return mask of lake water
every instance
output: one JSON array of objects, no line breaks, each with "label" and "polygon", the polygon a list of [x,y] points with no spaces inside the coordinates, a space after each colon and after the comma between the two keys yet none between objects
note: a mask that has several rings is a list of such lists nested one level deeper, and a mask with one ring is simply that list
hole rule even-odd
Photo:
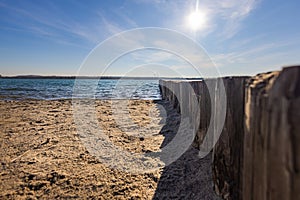
[{"label": "lake water", "polygon": [[[75,79],[0,79],[0,100],[9,100],[38,99],[46,100],[57,99],[83,98],[90,97],[98,99],[161,99],[158,83],[158,80],[131,80],[127,79],[123,80],[107,80],[102,79],[98,80],[94,79],[77,79],[75,84],[77,89],[74,90]],[[76,93],[72,92],[76,91]]]}]

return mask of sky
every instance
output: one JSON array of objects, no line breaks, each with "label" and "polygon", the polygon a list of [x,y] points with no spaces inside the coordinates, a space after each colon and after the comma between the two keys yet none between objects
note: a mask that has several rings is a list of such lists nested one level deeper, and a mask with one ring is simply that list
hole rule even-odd
[{"label": "sky", "polygon": [[[209,71],[217,72],[221,75],[252,75],[273,70],[278,70],[285,66],[300,64],[300,0],[292,0],[182,0],[113,0],[109,1],[95,0],[84,1],[80,0],[0,0],[0,74],[9,76],[30,74],[41,75],[97,75],[101,74],[108,75],[159,76],[198,76],[199,71],[205,75]],[[189,20],[192,13],[201,13],[196,15],[197,31]],[[116,59],[107,66],[108,58],[113,59],[112,55],[117,55]],[[88,68],[86,63],[90,63],[100,69]],[[154,31],[146,27],[155,27],[162,30]],[[198,45],[197,50],[193,43]],[[136,50],[141,47],[145,49]]]}]

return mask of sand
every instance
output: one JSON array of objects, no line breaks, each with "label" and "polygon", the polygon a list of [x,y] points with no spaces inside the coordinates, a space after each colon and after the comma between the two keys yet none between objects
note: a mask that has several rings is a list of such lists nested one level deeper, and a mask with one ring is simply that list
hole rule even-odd
[{"label": "sand", "polygon": [[[197,151],[192,147],[176,161],[169,166],[163,167],[144,173],[134,173],[110,167],[95,156],[90,154],[77,132],[76,122],[73,116],[72,100],[55,100],[49,101],[25,100],[23,101],[0,101],[0,199],[45,199],[62,198],[69,199],[73,198],[88,199],[218,199],[213,191],[213,187],[211,175],[211,154],[202,160],[197,157]],[[116,115],[112,109],[116,101],[99,100],[95,102],[95,106],[98,124],[113,144],[129,152],[139,153],[156,152],[173,138],[180,123],[180,116],[166,101],[136,100],[130,101],[127,115],[135,124],[118,123],[125,118],[120,114]],[[166,108],[165,112],[160,108]]]}]

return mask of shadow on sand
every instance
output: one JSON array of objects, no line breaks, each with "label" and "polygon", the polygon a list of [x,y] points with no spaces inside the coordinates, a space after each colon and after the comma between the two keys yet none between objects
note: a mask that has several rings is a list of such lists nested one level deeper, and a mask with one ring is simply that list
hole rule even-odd
[{"label": "shadow on sand", "polygon": [[[158,180],[158,184],[157,188],[153,197],[154,200],[163,199],[186,199],[190,200],[195,199],[199,200],[204,199],[219,199],[213,190],[212,174],[211,169],[211,153],[204,158],[200,159],[198,156],[198,150],[191,146],[181,157],[174,162],[169,165],[164,167],[160,179]],[[155,102],[160,106],[163,106],[166,111],[167,116],[165,126],[161,129],[160,134],[164,135],[165,138],[161,146],[162,149],[165,146],[173,139],[177,132],[180,124],[180,114],[177,113],[168,102],[163,100]]]}]

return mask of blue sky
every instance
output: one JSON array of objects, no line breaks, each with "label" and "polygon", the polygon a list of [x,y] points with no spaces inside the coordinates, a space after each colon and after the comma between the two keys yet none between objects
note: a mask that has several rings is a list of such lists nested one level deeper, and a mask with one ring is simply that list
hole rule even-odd
[{"label": "blue sky", "polygon": [[[55,75],[76,75],[83,61],[98,44],[111,36],[130,29],[148,27],[157,27],[171,29],[186,35],[201,45],[215,64],[222,75],[251,75],[262,72],[279,69],[283,66],[300,64],[300,0],[288,0],[284,1],[272,0],[199,0],[199,10],[205,14],[205,22],[199,31],[192,31],[187,24],[187,16],[196,9],[196,0],[120,0],[105,1],[99,0],[95,1],[57,0],[46,1],[34,0],[0,0],[0,74],[5,75],[28,74]],[[121,75],[133,69],[129,67],[142,66],[147,69],[152,67],[156,69],[166,66],[165,73],[169,68],[178,69],[177,73],[187,76],[195,75],[188,65],[175,56],[165,52],[156,52],[149,50],[141,52],[136,52],[121,58],[108,70],[107,75]],[[92,71],[85,75],[93,75]]]}]

